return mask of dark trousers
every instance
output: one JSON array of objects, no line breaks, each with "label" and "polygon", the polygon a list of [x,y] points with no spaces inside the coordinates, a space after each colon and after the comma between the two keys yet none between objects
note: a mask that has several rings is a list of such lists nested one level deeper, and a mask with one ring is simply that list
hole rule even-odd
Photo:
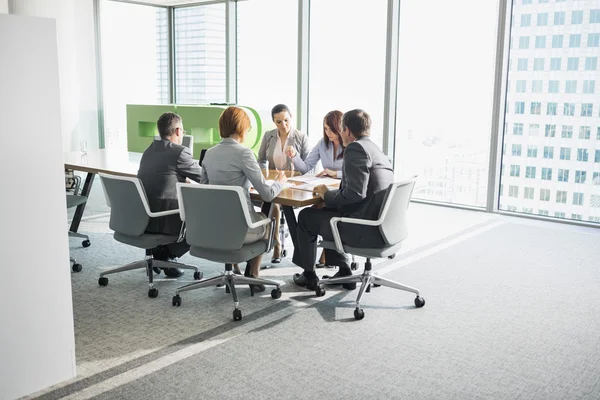
[{"label": "dark trousers", "polygon": [[190,246],[185,239],[181,242],[172,243],[165,245],[165,246],[172,255],[173,257],[178,258],[182,256],[188,252],[190,248]]},{"label": "dark trousers", "polygon": [[[301,267],[306,271],[314,271],[315,267],[316,256],[319,234],[326,241],[334,241],[330,223],[331,218],[345,216],[336,210],[327,209],[305,208],[300,213],[298,218],[297,233],[297,245],[294,250],[293,263]],[[369,227],[351,224],[339,223],[338,226],[342,242],[346,245],[354,247],[373,248],[384,246],[385,244],[378,227]],[[325,249],[325,255],[328,265],[333,265],[343,268],[350,268],[348,256],[335,250]]]}]

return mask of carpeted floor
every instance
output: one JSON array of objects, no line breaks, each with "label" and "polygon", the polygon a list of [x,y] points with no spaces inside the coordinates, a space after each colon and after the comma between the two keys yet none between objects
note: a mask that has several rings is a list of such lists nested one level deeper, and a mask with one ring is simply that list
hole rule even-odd
[{"label": "carpeted floor", "polygon": [[[97,286],[98,270],[142,257],[139,251],[113,241],[103,218],[87,220],[81,226],[90,233],[93,244],[89,249],[74,248],[80,243],[72,241],[72,252],[84,265],[84,271],[72,275],[78,378],[37,394],[40,399],[72,398],[127,399],[235,399],[266,396],[289,399],[318,398],[513,399],[600,399],[600,271],[596,261],[600,256],[597,230],[523,220],[431,206],[416,206],[421,222],[412,226],[416,236],[423,239],[430,232],[430,240],[410,243],[396,259],[377,266],[387,277],[419,288],[427,303],[421,310],[413,306],[414,295],[382,287],[374,289],[363,297],[364,321],[353,320],[355,292],[331,288],[323,299],[294,285],[290,276],[297,271],[287,258],[281,266],[263,271],[263,276],[284,282],[282,299],[273,300],[267,292],[251,298],[246,287],[239,291],[244,320],[231,322],[232,300],[220,287],[183,293],[183,306],[174,309],[171,299],[174,289],[192,278],[158,282],[159,298],[148,299],[145,272],[137,271],[110,276],[108,287]],[[183,261],[197,264],[208,277],[221,272],[223,266],[186,256]],[[444,226],[443,214],[469,224],[453,231]]]}]

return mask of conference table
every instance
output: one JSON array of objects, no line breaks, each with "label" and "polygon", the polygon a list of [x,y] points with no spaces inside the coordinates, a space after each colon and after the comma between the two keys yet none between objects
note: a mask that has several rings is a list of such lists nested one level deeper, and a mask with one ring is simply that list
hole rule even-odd
[{"label": "conference table", "polygon": [[[95,175],[99,173],[103,173],[133,177],[137,175],[142,153],[101,149],[88,152],[84,154],[80,152],[69,152],[64,154],[64,168],[87,173],[80,195],[86,196],[90,194]],[[280,204],[288,224],[293,244],[296,248],[296,228],[297,224],[294,209],[319,204],[324,201],[318,196],[313,195],[311,191],[296,189],[291,186],[282,190],[272,203]],[[86,204],[84,203],[77,207],[70,228],[71,232],[77,232]],[[262,201],[261,196],[252,188],[250,194],[252,200]],[[277,171],[271,170],[265,174],[267,179],[275,179]],[[292,185],[296,182],[288,181]],[[294,174],[288,171],[289,174]]]}]

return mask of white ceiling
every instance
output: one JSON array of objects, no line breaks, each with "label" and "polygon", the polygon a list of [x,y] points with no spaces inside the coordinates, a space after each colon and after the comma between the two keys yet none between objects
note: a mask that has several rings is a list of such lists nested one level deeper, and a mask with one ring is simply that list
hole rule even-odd
[{"label": "white ceiling", "polygon": [[215,1],[213,0],[113,0],[116,1],[138,4],[142,4],[162,6],[178,6],[192,4]]}]

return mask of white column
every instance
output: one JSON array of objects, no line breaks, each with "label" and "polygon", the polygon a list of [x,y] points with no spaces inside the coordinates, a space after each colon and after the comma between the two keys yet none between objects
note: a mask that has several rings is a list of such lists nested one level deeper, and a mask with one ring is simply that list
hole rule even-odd
[{"label": "white column", "polygon": [[8,0],[10,14],[51,18],[55,19],[58,50],[63,151],[79,150],[81,140],[87,140],[89,149],[97,148],[98,140],[97,100],[93,6],[93,0]]},{"label": "white column", "polygon": [[9,0],[0,0],[0,14],[7,13],[9,12],[8,1]]},{"label": "white column", "polygon": [[51,19],[0,14],[0,57],[11,62],[0,62],[0,119],[3,123],[3,131],[20,135],[19,150],[12,146],[0,146],[0,168],[2,175],[3,195],[0,199],[0,220],[2,224],[2,279],[0,297],[0,399],[13,399],[32,393],[75,376],[75,349],[68,241],[63,155],[60,139],[61,129],[60,94],[58,78],[58,63],[55,24]]}]

